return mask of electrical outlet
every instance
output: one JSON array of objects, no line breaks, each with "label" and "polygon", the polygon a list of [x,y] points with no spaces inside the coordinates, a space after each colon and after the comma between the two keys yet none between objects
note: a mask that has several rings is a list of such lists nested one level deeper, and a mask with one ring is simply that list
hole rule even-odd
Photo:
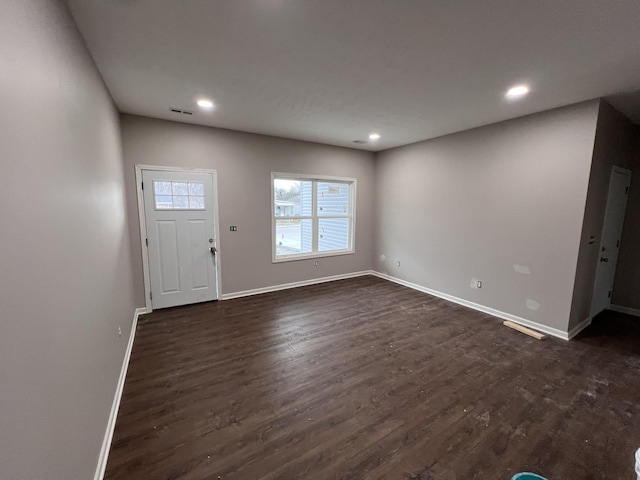
[{"label": "electrical outlet", "polygon": [[482,286],[482,281],[478,280],[477,279],[476,284],[477,288],[481,288]]},{"label": "electrical outlet", "polygon": [[121,337],[122,335],[122,333],[121,326],[118,326],[118,337]]},{"label": "electrical outlet", "polygon": [[397,267],[400,267],[401,264],[400,261],[397,261],[396,263]]},{"label": "electrical outlet", "polygon": [[319,261],[316,260],[315,263],[315,267],[318,267],[319,265]]},{"label": "electrical outlet", "polygon": [[230,231],[232,232],[236,232],[237,230],[237,226],[230,226]]}]

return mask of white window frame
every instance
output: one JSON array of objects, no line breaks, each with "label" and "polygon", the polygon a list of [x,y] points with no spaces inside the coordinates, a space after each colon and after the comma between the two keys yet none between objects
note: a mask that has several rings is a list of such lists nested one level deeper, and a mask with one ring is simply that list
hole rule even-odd
[{"label": "white window frame", "polygon": [[[271,222],[272,262],[275,263],[299,260],[351,254],[355,253],[356,198],[356,192],[357,178],[317,175],[284,173],[280,172],[271,172],[271,196],[270,200]],[[312,181],[312,215],[308,216],[301,215],[285,217],[275,215],[275,191],[274,184],[276,179]],[[306,253],[283,255],[277,256],[276,231],[276,220],[285,220],[288,219],[312,219],[312,252]],[[319,216],[317,210],[317,182],[331,182],[346,183],[350,185],[349,194],[349,214],[337,216]],[[349,248],[345,249],[322,252],[318,252],[318,221],[322,218],[348,218],[350,222],[349,237]]]}]

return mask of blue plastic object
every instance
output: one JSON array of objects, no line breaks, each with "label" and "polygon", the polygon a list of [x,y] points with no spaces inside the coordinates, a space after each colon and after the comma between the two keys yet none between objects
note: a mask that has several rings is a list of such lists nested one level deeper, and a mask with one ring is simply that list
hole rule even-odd
[{"label": "blue plastic object", "polygon": [[523,473],[518,473],[513,476],[511,480],[549,480],[544,477],[541,476],[534,473],[526,472],[521,472]]}]

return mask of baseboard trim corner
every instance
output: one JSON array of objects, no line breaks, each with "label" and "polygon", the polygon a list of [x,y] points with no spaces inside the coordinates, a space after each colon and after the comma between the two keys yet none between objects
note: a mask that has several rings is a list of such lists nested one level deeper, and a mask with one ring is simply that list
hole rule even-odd
[{"label": "baseboard trim corner", "polygon": [[626,307],[618,305],[609,305],[609,310],[634,316],[640,317],[640,310],[628,307]]},{"label": "baseboard trim corner", "polygon": [[134,313],[131,329],[131,331],[126,350],[111,409],[102,445],[94,478],[94,480],[103,480],[106,468],[108,457],[113,436],[118,412],[123,391],[132,350],[137,327],[138,319],[140,315],[147,313],[146,308],[137,308]]},{"label": "baseboard trim corner", "polygon": [[577,325],[568,332],[568,337],[567,339],[569,340],[573,338],[578,335],[581,331],[588,327],[592,322],[592,317],[590,316],[584,320]]},{"label": "baseboard trim corner", "polygon": [[229,293],[221,295],[221,300],[227,300],[266,293],[274,292],[294,288],[313,285],[339,280],[359,277],[373,274],[373,271],[369,270],[365,271],[362,271],[336,275],[283,284]]},{"label": "baseboard trim corner", "polygon": [[378,277],[431,295],[493,316],[501,319],[508,320],[558,338],[565,340],[569,340],[569,336],[567,332],[529,320],[479,304],[447,294],[382,273],[372,270],[371,274]]}]

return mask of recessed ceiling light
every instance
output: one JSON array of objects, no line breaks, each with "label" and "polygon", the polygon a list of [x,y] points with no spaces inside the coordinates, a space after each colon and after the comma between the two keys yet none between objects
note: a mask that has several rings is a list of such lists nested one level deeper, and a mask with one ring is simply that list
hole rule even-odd
[{"label": "recessed ceiling light", "polygon": [[518,85],[511,88],[507,91],[506,96],[509,98],[516,98],[521,97],[529,93],[529,87],[526,85]]},{"label": "recessed ceiling light", "polygon": [[197,105],[203,108],[212,108],[213,106],[213,102],[207,99],[200,99],[197,101]]},{"label": "recessed ceiling light", "polygon": [[380,137],[381,136],[377,133],[373,133],[369,135],[369,139],[373,141],[378,140]]}]

